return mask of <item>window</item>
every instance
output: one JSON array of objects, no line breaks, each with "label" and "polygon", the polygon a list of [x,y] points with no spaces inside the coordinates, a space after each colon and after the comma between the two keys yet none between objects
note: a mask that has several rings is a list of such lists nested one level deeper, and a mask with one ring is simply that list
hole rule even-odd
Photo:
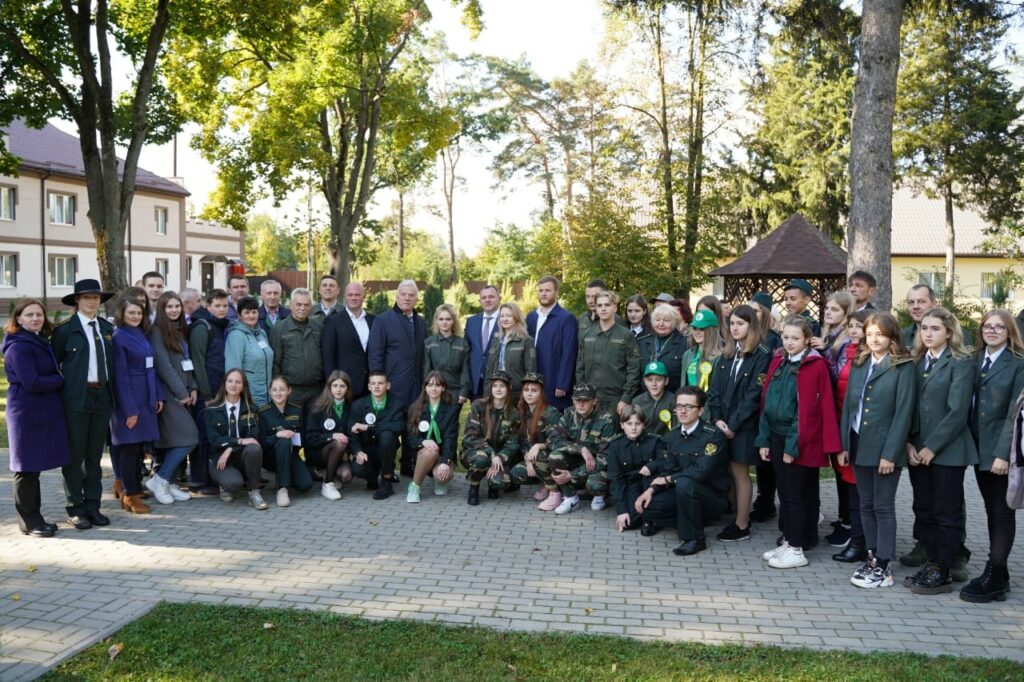
[{"label": "window", "polygon": [[52,224],[69,225],[74,225],[75,203],[75,195],[52,193],[49,196],[49,220]]},{"label": "window", "polygon": [[186,275],[185,279],[186,283],[192,281],[193,265],[192,257],[188,256],[185,261],[186,269]]},{"label": "window", "polygon": [[72,256],[63,256],[51,255],[49,258],[50,286],[57,287],[72,287],[75,281],[77,266],[76,257]]},{"label": "window", "polygon": [[[1008,285],[1004,277],[1000,277],[1000,273],[982,273],[981,277],[980,298],[992,300],[990,299],[1013,300],[1013,291]],[[997,290],[997,286],[1003,290]]]},{"label": "window", "polygon": [[0,220],[8,220],[12,221],[15,219],[16,191],[15,187],[4,186],[0,186]]},{"label": "window", "polygon": [[168,209],[163,207],[157,207],[155,210],[156,233],[160,235],[166,235],[167,231]]},{"label": "window", "polygon": [[17,278],[17,254],[9,253],[4,254],[0,254],[0,287],[15,287]]},{"label": "window", "polygon": [[940,270],[935,272],[921,272],[919,275],[919,284],[929,285],[935,293],[937,297],[942,297],[944,293],[945,281],[945,273]]},{"label": "window", "polygon": [[169,259],[156,259],[155,264],[155,271],[160,273],[166,283],[169,266]]}]

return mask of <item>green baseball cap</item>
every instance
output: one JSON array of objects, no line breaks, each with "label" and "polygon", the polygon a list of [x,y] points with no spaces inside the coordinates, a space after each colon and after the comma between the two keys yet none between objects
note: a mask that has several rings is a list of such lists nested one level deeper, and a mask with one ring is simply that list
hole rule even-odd
[{"label": "green baseball cap", "polygon": [[704,329],[718,326],[719,322],[714,312],[705,309],[697,312],[694,317],[691,326],[697,329]]},{"label": "green baseball cap", "polygon": [[668,377],[666,366],[661,361],[654,361],[645,365],[643,376],[654,375],[663,376]]}]

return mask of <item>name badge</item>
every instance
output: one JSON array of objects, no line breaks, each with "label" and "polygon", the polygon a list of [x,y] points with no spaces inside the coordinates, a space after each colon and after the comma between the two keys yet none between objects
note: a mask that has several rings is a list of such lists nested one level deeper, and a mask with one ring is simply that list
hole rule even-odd
[{"label": "name badge", "polygon": [[332,418],[328,418],[323,422],[323,426],[325,430],[332,430],[335,428],[336,424],[335,420]]},{"label": "name badge", "polygon": [[375,414],[371,412],[372,413],[367,413],[364,419],[365,423],[370,426],[374,425],[377,419]]},{"label": "name badge", "polygon": [[291,440],[292,445],[298,447],[302,445],[301,438],[301,434],[295,432]]},{"label": "name badge", "polygon": [[152,356],[148,356],[145,360],[145,368],[149,369],[154,367],[154,359]]},{"label": "name badge", "polygon": [[418,427],[420,432],[425,433],[427,432],[429,428],[429,423],[425,420],[423,420],[419,422]]},{"label": "name badge", "polygon": [[181,363],[182,370],[187,372],[190,371],[194,371],[194,366],[193,362],[189,359],[183,359]]},{"label": "name badge", "polygon": [[261,349],[265,349],[269,347],[268,343],[264,340],[262,340],[262,339],[258,341],[258,347]]}]

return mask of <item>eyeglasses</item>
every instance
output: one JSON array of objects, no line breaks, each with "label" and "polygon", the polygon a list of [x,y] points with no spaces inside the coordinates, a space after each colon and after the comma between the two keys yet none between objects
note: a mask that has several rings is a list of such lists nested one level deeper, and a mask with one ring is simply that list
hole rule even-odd
[{"label": "eyeglasses", "polygon": [[675,407],[676,410],[695,410],[700,408],[700,406],[695,404],[676,404]]},{"label": "eyeglasses", "polygon": [[1006,331],[1007,327],[1002,324],[986,324],[981,327],[983,332],[995,332],[997,333]]}]

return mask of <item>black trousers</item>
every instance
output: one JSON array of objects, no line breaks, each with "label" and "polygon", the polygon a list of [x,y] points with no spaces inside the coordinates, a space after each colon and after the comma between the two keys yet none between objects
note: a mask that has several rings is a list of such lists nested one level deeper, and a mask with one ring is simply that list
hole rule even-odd
[{"label": "black trousers", "polygon": [[363,449],[369,458],[364,465],[356,464],[354,456],[350,456],[352,467],[353,475],[368,481],[375,480],[378,475],[387,478],[393,478],[395,469],[395,460],[398,449],[398,436],[392,432],[382,431],[377,433],[374,439],[363,445]]},{"label": "black trousers", "polygon": [[107,437],[111,412],[111,398],[107,388],[87,388],[86,410],[80,412],[68,410],[65,415],[70,449],[70,462],[62,468],[66,499],[66,510],[69,516],[81,515],[88,511],[99,511],[102,494],[102,477],[101,460]]},{"label": "black trousers", "polygon": [[14,498],[16,511],[19,521],[19,528],[26,533],[41,527],[45,522],[41,513],[40,472],[15,472],[14,477]]},{"label": "black trousers", "polygon": [[978,486],[983,499],[986,512],[990,546],[989,553],[989,561],[998,566],[1005,566],[1015,539],[1015,510],[1010,508],[1006,503],[1008,476],[992,474],[975,467],[975,474]]},{"label": "black trousers", "polygon": [[817,529],[820,505],[819,472],[817,468],[802,466],[796,463],[786,464],[783,459],[786,436],[772,433],[770,447],[780,501],[780,525],[786,540],[792,547],[801,548],[817,543]]},{"label": "black trousers", "polygon": [[727,493],[720,493],[707,485],[684,477],[679,477],[673,488],[656,491],[649,506],[644,511],[642,520],[652,522],[659,526],[675,526],[679,539],[685,541],[705,537],[704,528],[718,519],[728,510]]},{"label": "black trousers", "polygon": [[945,466],[932,464],[908,467],[913,488],[913,505],[920,541],[924,543],[928,560],[946,568],[953,567],[961,546],[961,538],[965,531],[964,501],[963,484],[966,466]]},{"label": "black trousers", "polygon": [[776,486],[776,479],[774,467],[771,462],[762,462],[756,465],[756,475],[757,493],[754,507],[759,510],[774,510],[775,506]]},{"label": "black trousers", "polygon": [[142,493],[141,480],[141,465],[143,454],[143,443],[119,444],[116,449],[119,462],[119,469],[124,490],[126,495],[136,495]]},{"label": "black trousers", "polygon": [[[840,474],[836,472],[836,478],[840,521],[851,527],[851,543],[862,546],[866,543],[860,511],[860,496],[856,484],[850,484],[842,480]],[[849,454],[851,467],[856,465],[856,459],[859,448],[859,434],[851,429],[849,436],[850,447]]]}]

